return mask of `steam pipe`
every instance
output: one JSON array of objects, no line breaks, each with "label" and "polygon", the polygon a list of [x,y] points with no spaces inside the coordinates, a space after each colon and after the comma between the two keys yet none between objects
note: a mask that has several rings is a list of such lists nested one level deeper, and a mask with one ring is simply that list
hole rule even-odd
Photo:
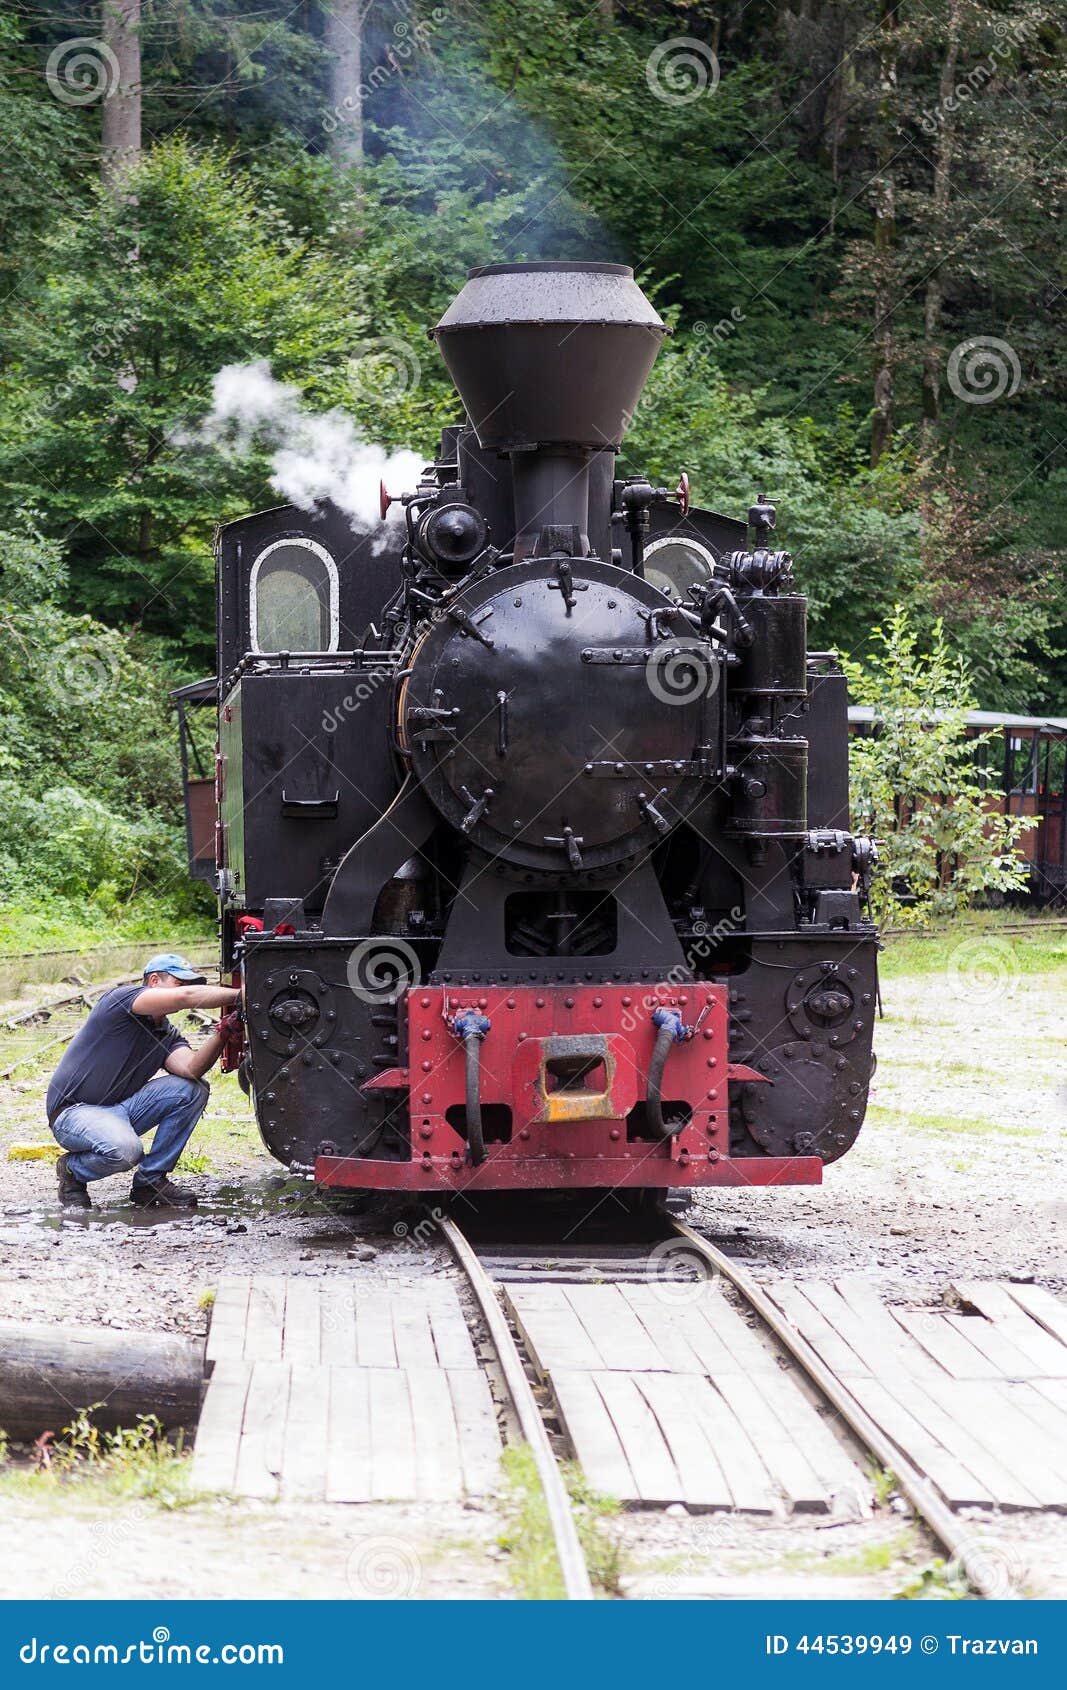
[{"label": "steam pipe", "polygon": [[466,1071],[466,1086],[465,1107],[468,1148],[472,1165],[476,1166],[482,1163],[486,1157],[480,1095],[480,1051],[481,1039],[479,1035],[473,1034],[464,1039]]},{"label": "steam pipe", "polygon": [[468,1152],[472,1166],[478,1166],[486,1160],[480,1091],[480,1046],[491,1025],[489,1018],[474,1010],[467,1010],[457,1015],[452,1022],[452,1034],[463,1041],[465,1052],[465,1111]]},{"label": "steam pipe", "polygon": [[680,1013],[675,1009],[657,1008],[653,1013],[652,1020],[657,1032],[648,1074],[646,1110],[649,1124],[658,1138],[667,1138],[678,1135],[685,1123],[681,1120],[671,1125],[664,1123],[662,1111],[662,1086],[667,1057],[673,1045],[692,1038],[694,1029],[684,1025]]}]

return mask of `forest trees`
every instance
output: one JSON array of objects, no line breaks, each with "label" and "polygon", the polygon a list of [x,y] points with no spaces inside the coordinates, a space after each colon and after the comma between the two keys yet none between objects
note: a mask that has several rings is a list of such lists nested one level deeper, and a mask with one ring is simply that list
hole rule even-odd
[{"label": "forest trees", "polygon": [[[162,440],[173,419],[165,403],[149,424],[146,382],[177,381],[182,412],[204,407],[214,359],[274,354],[287,333],[254,302],[265,242],[307,285],[295,283],[288,307],[319,323],[324,346],[343,357],[311,295],[370,304],[362,334],[414,344],[428,403],[414,409],[435,417],[442,371],[419,337],[470,262],[505,256],[618,256],[634,263],[662,307],[675,315],[677,343],[726,409],[716,433],[743,404],[750,424],[733,460],[777,492],[784,540],[806,555],[816,585],[816,633],[837,639],[849,621],[887,612],[901,588],[978,652],[983,699],[1038,705],[1067,675],[1058,656],[1067,607],[1059,550],[1067,540],[1061,502],[1046,496],[1065,472],[1061,287],[1063,148],[1058,146],[1065,41],[1045,0],[814,0],[800,9],[699,1],[590,8],[578,0],[57,0],[45,11],[0,0],[0,79],[17,95],[0,117],[0,215],[20,250],[35,240],[22,163],[40,160],[49,234],[44,274],[40,247],[16,260],[16,306],[0,344],[0,444],[30,456],[9,471],[6,516],[28,500],[52,533],[82,518],[72,579],[85,604],[137,615],[144,559],[175,544],[199,550],[219,509],[220,484],[202,465],[181,511],[147,499],[115,527],[99,501],[123,504],[113,469],[119,454],[136,464],[139,488],[173,461]],[[134,335],[136,379],[122,400],[113,390],[128,379],[116,324],[146,305],[130,256],[144,244],[152,285],[171,318],[161,342],[158,379],[147,343]],[[93,202],[93,152],[113,186],[117,162],[135,163],[142,117],[149,179],[142,231],[135,208],[114,217]],[[198,222],[180,170],[151,175],[153,152],[173,137],[191,161],[207,148],[218,182]],[[106,60],[99,98],[66,85],[66,48],[97,18]],[[88,399],[80,371],[94,372],[96,392],[81,420],[33,423],[43,392]],[[168,297],[167,264],[173,264],[179,312],[192,283],[203,304],[222,276],[219,325],[190,310],[183,328]],[[773,439],[789,439],[782,472],[815,445],[810,500],[780,473]],[[305,335],[286,371],[314,390],[324,351]],[[896,555],[889,569],[861,541],[850,565],[815,556],[876,535],[878,556]],[[226,176],[232,172],[235,225],[228,245],[217,243]],[[160,626],[199,614],[181,594],[170,608],[154,603]],[[701,456],[701,430],[671,432],[683,454]],[[703,484],[701,498],[720,503],[753,490]],[[232,270],[251,271],[246,312]],[[176,332],[185,354],[170,362],[162,345]],[[203,256],[183,277],[182,241]]]},{"label": "forest trees", "polygon": [[292,233],[255,201],[251,186],[214,153],[175,139],[149,150],[139,169],[125,172],[121,197],[100,193],[84,212],[62,219],[41,247],[46,273],[22,301],[15,320],[20,406],[0,427],[0,476],[15,507],[44,507],[51,531],[64,533],[71,557],[70,596],[78,608],[121,625],[144,623],[210,661],[211,527],[226,512],[269,499],[269,488],[253,464],[238,468],[196,448],[196,430],[210,395],[212,377],[223,365],[265,357],[283,379],[296,374],[310,391],[326,391],[365,330],[353,273]]},{"label": "forest trees", "polygon": [[[926,628],[938,617],[974,657],[983,701],[1040,707],[1063,687],[1067,595],[1060,555],[1067,536],[1060,486],[1063,438],[1061,89],[1065,52],[1056,13],[1041,0],[816,0],[799,8],[652,1],[594,9],[576,0],[434,4],[411,0],[57,0],[45,11],[0,0],[0,80],[14,97],[0,107],[0,207],[16,294],[0,349],[0,518],[30,503],[51,535],[72,533],[76,603],[119,618],[148,612],[162,633],[208,639],[206,537],[216,516],[261,496],[256,481],[185,463],[167,442],[176,419],[205,407],[215,361],[282,355],[286,374],[314,394],[332,365],[332,398],[343,400],[344,339],[403,342],[420,381],[399,406],[363,406],[362,424],[423,451],[447,397],[440,365],[421,337],[469,264],[498,257],[605,256],[629,260],[674,320],[689,419],[659,384],[637,423],[636,448],[663,457],[655,419],[669,417],[672,448],[704,473],[705,502],[747,504],[757,481],[778,494],[782,538],[798,552],[819,638],[862,645],[862,628],[905,594]],[[65,46],[85,34],[87,12],[98,17],[106,74],[98,99],[64,84]],[[145,149],[144,207],[98,204],[93,182],[136,164],[140,112]],[[190,591],[152,597],[179,565]],[[210,183],[199,218],[194,183],[202,154]],[[263,266],[276,267],[286,304],[274,304]],[[26,166],[40,174],[36,208],[25,190]]]},{"label": "forest trees", "polygon": [[[965,657],[981,705],[1062,714],[1067,683],[1067,484],[1063,316],[1064,26],[1048,0],[817,0],[757,7],[743,0],[523,0],[52,0],[0,0],[0,610],[33,614],[8,596],[39,558],[62,558],[46,596],[51,616],[95,619],[154,673],[183,680],[211,665],[213,633],[211,530],[217,521],[272,499],[264,461],[225,461],[196,445],[219,368],[262,358],[313,407],[344,406],[369,438],[427,453],[456,402],[426,333],[472,263],[578,256],[629,262],[673,328],[634,421],[625,459],[665,479],[688,468],[700,503],[735,513],[768,490],[809,601],[811,638],[869,665],[898,603],[922,649],[938,640]],[[375,384],[352,373],[393,369],[403,379]],[[158,785],[134,807],[170,804]]]},{"label": "forest trees", "polygon": [[123,178],[136,168],[140,160],[142,133],[141,0],[101,0],[101,41],[109,72],[109,86],[101,103],[101,167],[103,180],[114,191],[121,186]]}]

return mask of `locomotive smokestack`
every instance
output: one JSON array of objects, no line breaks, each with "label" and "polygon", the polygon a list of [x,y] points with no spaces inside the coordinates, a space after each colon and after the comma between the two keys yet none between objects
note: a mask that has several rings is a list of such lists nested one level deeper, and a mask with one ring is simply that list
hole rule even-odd
[{"label": "locomotive smokestack", "polygon": [[493,265],[470,270],[466,284],[433,332],[481,446],[512,457],[515,491],[515,559],[540,551],[588,550],[590,464],[594,453],[617,452],[667,328],[624,266],[604,263],[550,262]]}]

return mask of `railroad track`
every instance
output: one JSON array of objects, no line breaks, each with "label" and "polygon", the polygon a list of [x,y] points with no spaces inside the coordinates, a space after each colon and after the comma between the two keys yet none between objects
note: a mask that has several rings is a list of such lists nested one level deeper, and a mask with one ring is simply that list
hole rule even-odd
[{"label": "railroad track", "polygon": [[[8,1033],[31,1032],[58,1014],[72,1015],[82,1009],[91,1010],[104,993],[118,986],[135,984],[140,977],[136,975],[126,975],[101,982],[78,984],[64,995],[42,999],[0,1019],[0,1029]],[[8,1080],[18,1068],[37,1061],[46,1053],[70,1042],[79,1028],[75,1025],[57,1036],[22,1053],[0,1069],[0,1080]],[[197,1011],[187,1011],[204,1022],[217,1020],[216,1016],[203,1016]],[[211,965],[200,965],[206,973]]]},{"label": "railroad track", "polygon": [[173,939],[154,942],[146,941],[122,941],[80,948],[63,947],[19,953],[0,953],[0,968],[16,963],[60,957],[75,959],[87,956],[98,957],[117,951],[143,951],[148,954],[159,950],[165,945],[174,943]]},{"label": "railroad track", "polygon": [[1006,1596],[995,1575],[975,1553],[971,1533],[938,1494],[926,1475],[886,1436],[847,1385],[829,1367],[746,1268],[674,1216],[664,1214],[662,1237],[651,1245],[604,1246],[593,1250],[563,1246],[541,1250],[518,1244],[478,1246],[453,1220],[437,1213],[435,1219],[474,1296],[491,1337],[522,1432],[533,1453],[552,1528],[566,1597],[587,1600],[593,1592],[568,1494],[529,1373],[528,1357],[500,1300],[500,1287],[591,1283],[638,1284],[647,1279],[651,1252],[680,1242],[710,1274],[728,1282],[764,1329],[798,1366],[808,1384],[841,1421],[877,1468],[893,1475],[897,1488],[949,1562],[961,1568],[975,1594],[988,1598]]},{"label": "railroad track", "polygon": [[636,1207],[623,1230],[606,1204],[578,1232],[565,1205],[525,1216],[488,1203],[462,1227],[439,1207],[392,1233],[459,1265],[461,1284],[433,1266],[384,1278],[353,1273],[223,1276],[213,1305],[207,1353],[212,1373],[196,1439],[193,1478],[199,1488],[249,1496],[339,1503],[449,1501],[495,1493],[506,1423],[518,1426],[536,1467],[567,1598],[588,1599],[593,1590],[561,1462],[573,1454],[590,1489],[646,1511],[682,1503],[688,1512],[861,1521],[873,1518],[881,1483],[908,1500],[918,1528],[943,1549],[953,1588],[994,1599],[1019,1597],[1025,1575],[1004,1538],[987,1548],[971,1523],[992,1511],[1067,1512],[1067,1309],[1039,1285],[1016,1281],[952,1282],[953,1302],[888,1305],[865,1279],[757,1282],[751,1269],[670,1214]]},{"label": "railroad track", "polygon": [[522,1355],[497,1296],[495,1285],[478,1258],[476,1251],[459,1227],[444,1215],[438,1221],[446,1241],[468,1281],[490,1335],[522,1433],[531,1450],[546,1503],[566,1598],[571,1599],[593,1599],[593,1588],[569,1498]]},{"label": "railroad track", "polygon": [[1005,935],[1023,935],[1036,931],[1067,931],[1067,917],[1025,921],[1014,924],[1000,924],[995,926],[958,928],[950,927],[932,927],[928,929],[904,928],[882,928],[882,937],[907,937],[931,940],[956,936],[961,940],[980,938],[993,938]]}]

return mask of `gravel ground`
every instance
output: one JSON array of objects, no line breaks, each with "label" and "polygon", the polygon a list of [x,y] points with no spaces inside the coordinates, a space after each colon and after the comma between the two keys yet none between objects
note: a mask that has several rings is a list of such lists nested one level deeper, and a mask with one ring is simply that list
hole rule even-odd
[{"label": "gravel ground", "polygon": [[511,1596],[493,1510],[480,1505],[446,1506],[365,1505],[358,1507],[212,1502],[165,1510],[145,1502],[90,1503],[67,1490],[42,1502],[24,1494],[4,1497],[0,1542],[3,1550],[0,1595],[3,1599],[203,1598],[248,1599],[482,1599]]},{"label": "gravel ground", "polygon": [[[828,1172],[822,1189],[733,1190],[700,1196],[689,1217],[706,1235],[746,1261],[759,1278],[829,1279],[856,1272],[875,1282],[889,1301],[940,1302],[951,1281],[969,1277],[1031,1279],[1060,1292],[1067,1288],[1067,1176],[1061,1151],[1067,1121],[1064,1028],[1067,1017],[1067,960],[1060,940],[1035,967],[1032,948],[1001,939],[964,942],[940,970],[894,968],[885,986],[886,1017],[878,1031],[879,1068],[869,1118],[855,1150]],[[449,1270],[435,1244],[419,1245],[405,1228],[403,1204],[317,1195],[305,1180],[291,1178],[264,1152],[234,1079],[221,1076],[191,1150],[201,1209],[176,1220],[134,1214],[126,1201],[128,1176],[94,1188],[95,1209],[89,1217],[57,1210],[51,1161],[5,1161],[0,1179],[0,1318],[204,1332],[204,1297],[222,1273],[259,1271],[406,1279]],[[259,1577],[278,1595],[353,1595],[345,1569],[359,1541],[397,1534],[419,1545],[416,1595],[477,1595],[505,1587],[491,1544],[497,1528],[491,1511],[270,1509],[228,1503],[131,1520],[119,1547],[76,1594],[119,1593],[127,1564],[135,1585],[154,1575],[156,1594],[248,1594]],[[770,1521],[630,1513],[618,1522],[627,1592],[636,1596],[938,1593],[929,1548],[900,1515],[885,1507],[872,1521]],[[0,1525],[0,1596],[45,1592],[54,1536],[93,1543],[113,1517],[74,1508],[59,1514],[20,1494]],[[975,1539],[1011,1584],[1031,1594],[1063,1594],[1067,1585],[1067,1523],[1056,1517],[1013,1516],[974,1523]],[[45,1141],[41,1099],[54,1052],[0,1084],[0,1157],[14,1144]],[[55,1019],[15,1044],[5,1059],[64,1030]],[[248,1563],[237,1581],[219,1582],[221,1557]]]}]

